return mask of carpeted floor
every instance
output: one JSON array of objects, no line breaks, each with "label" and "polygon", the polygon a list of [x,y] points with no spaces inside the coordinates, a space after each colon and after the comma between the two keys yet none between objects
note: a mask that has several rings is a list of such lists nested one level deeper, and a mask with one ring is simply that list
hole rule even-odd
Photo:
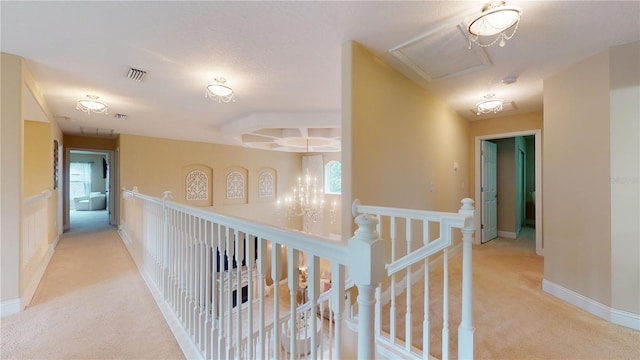
[{"label": "carpeted floor", "polygon": [[[531,239],[508,239],[498,238],[486,244],[473,247],[473,275],[475,338],[475,355],[479,359],[640,359],[640,332],[612,324],[548,294],[541,290],[543,275],[543,258],[535,254],[535,241]],[[442,309],[441,292],[442,268],[434,270],[430,278],[430,292],[437,295],[430,300],[430,311],[431,355],[441,359]],[[450,288],[451,306],[449,323],[451,358],[457,358],[457,328],[460,322],[460,279],[461,255],[459,254],[450,261]],[[412,320],[413,345],[422,349],[422,302],[421,295],[424,291],[423,281],[419,281],[412,289]],[[404,334],[404,315],[406,311],[406,296],[399,296],[397,306],[398,312],[396,319],[398,334]],[[383,330],[389,331],[389,319],[382,321]],[[388,306],[384,309],[388,314]]]},{"label": "carpeted floor", "polygon": [[60,241],[31,304],[24,312],[3,318],[0,324],[0,359],[184,359],[183,355],[125,247],[114,229],[105,226],[102,230],[89,232],[78,231],[65,234]]}]

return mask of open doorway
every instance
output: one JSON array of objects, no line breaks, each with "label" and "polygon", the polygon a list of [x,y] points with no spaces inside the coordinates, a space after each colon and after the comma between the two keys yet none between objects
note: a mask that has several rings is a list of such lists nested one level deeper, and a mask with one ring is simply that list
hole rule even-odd
[{"label": "open doorway", "polygon": [[68,230],[73,232],[84,231],[91,231],[104,228],[109,228],[113,226],[111,214],[115,205],[111,191],[114,177],[112,171],[113,152],[109,151],[69,149],[68,156],[67,177],[68,185],[67,200],[69,212]]},{"label": "open doorway", "polygon": [[[476,243],[486,243],[491,237],[520,238],[535,239],[535,250],[538,255],[543,255],[541,204],[542,185],[541,178],[541,130],[536,130],[481,136],[476,137],[475,181],[476,192],[479,202],[476,208],[475,228],[477,236]],[[483,150],[489,145],[496,148],[496,157],[487,163]],[[484,190],[492,190],[492,183],[483,184],[492,179],[496,180],[498,189],[493,194]],[[487,173],[493,168],[497,172],[493,174]],[[493,227],[496,231],[484,231]],[[490,166],[492,161],[496,162],[496,166]]]}]

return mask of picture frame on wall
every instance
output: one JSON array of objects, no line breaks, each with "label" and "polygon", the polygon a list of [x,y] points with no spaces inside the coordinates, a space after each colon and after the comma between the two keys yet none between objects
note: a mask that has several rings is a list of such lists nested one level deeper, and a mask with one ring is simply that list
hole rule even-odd
[{"label": "picture frame on wall", "polygon": [[54,139],[53,144],[53,188],[54,190],[58,188],[59,184],[59,160],[58,162],[59,154],[59,144],[57,139]]}]

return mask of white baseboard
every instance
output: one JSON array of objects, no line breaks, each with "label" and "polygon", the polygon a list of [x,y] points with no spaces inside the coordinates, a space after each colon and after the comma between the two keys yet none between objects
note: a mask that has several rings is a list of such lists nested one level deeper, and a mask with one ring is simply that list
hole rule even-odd
[{"label": "white baseboard", "polygon": [[[411,286],[415,285],[419,281],[423,279],[424,271],[424,266],[420,266],[420,268],[416,270],[411,273]],[[406,276],[400,280],[396,282],[395,289],[395,295],[397,296],[403,293],[406,289]],[[383,305],[387,304],[391,299],[391,287],[389,287],[381,293],[380,303]],[[443,254],[434,259],[429,261],[429,271],[432,271],[443,263]],[[448,249],[448,258],[451,258],[461,251],[462,247],[462,242]]]},{"label": "white baseboard", "polygon": [[21,301],[22,300],[18,298],[16,299],[9,300],[1,302],[0,303],[0,317],[3,317],[11,315],[18,313],[22,311]]},{"label": "white baseboard", "polygon": [[137,268],[158,307],[181,349],[186,359],[201,359],[202,356],[185,328],[181,324],[177,316],[173,311],[168,303],[164,299],[159,289],[156,287],[151,278],[147,273],[142,264],[130,247],[131,243],[124,229],[119,229],[118,232]]},{"label": "white baseboard", "polygon": [[577,293],[545,279],[543,279],[542,286],[542,290],[594,315],[604,319],[612,323],[634,329],[635,330],[640,330],[640,314],[632,313],[611,308],[600,303],[594,300]]},{"label": "white baseboard", "polygon": [[514,232],[501,231],[497,231],[497,236],[503,238],[516,239],[516,233]]},{"label": "white baseboard", "polygon": [[615,324],[634,329],[635,330],[640,330],[640,314],[637,314],[616,309],[610,309],[611,313],[610,321]]},{"label": "white baseboard", "polygon": [[50,245],[47,251],[43,257],[34,274],[31,280],[27,286],[21,298],[21,307],[20,311],[24,310],[30,303],[36,291],[52,257],[59,238]]},{"label": "white baseboard", "polygon": [[0,317],[6,316],[21,312],[29,305],[46,270],[60,239],[59,234],[51,245],[50,245],[37,268],[31,280],[27,286],[21,298],[10,300],[0,303]]}]

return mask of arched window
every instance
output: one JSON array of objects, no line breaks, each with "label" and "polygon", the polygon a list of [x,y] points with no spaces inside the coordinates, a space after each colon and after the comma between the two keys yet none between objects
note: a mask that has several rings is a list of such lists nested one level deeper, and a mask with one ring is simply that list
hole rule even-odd
[{"label": "arched window", "polygon": [[329,161],[325,166],[325,194],[341,194],[341,163],[338,161]]}]

